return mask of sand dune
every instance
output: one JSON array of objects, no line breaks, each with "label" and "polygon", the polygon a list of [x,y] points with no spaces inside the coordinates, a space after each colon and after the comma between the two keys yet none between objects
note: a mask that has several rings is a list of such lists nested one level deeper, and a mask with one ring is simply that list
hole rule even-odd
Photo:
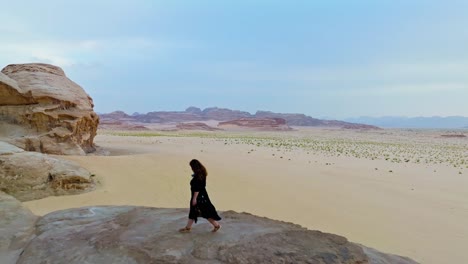
[{"label": "sand dune", "polygon": [[[190,170],[187,162],[196,157],[208,167],[208,191],[217,209],[243,211],[280,220],[293,222],[310,228],[342,235],[353,241],[387,252],[407,256],[423,263],[468,263],[468,258],[464,252],[468,241],[468,170],[443,163],[392,162],[384,159],[358,158],[351,155],[331,155],[327,150],[319,151],[300,148],[268,147],[255,141],[242,141],[242,136],[222,131],[227,138],[216,136],[210,138],[200,137],[193,134],[184,136],[113,136],[102,132],[95,140],[98,145],[110,151],[110,156],[68,156],[64,158],[76,161],[93,173],[100,183],[96,191],[80,195],[60,197],[52,197],[24,203],[35,213],[42,215],[55,210],[92,205],[140,205],[160,207],[188,207]],[[316,130],[282,133],[256,133],[257,138],[274,136],[292,138],[308,136],[318,140],[374,140],[386,143],[390,146],[415,142],[424,146],[434,141],[435,134],[403,131],[365,132]],[[463,150],[468,144],[460,138],[452,148],[460,147],[461,160],[465,159],[468,154]],[[438,149],[440,144],[436,142],[428,147]],[[449,139],[439,139],[441,146],[447,143]]]}]

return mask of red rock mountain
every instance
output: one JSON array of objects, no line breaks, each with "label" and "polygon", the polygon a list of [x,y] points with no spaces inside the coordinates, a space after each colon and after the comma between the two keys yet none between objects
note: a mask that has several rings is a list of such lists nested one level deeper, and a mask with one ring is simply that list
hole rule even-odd
[{"label": "red rock mountain", "polygon": [[[287,126],[301,126],[324,127],[335,127],[353,129],[379,129],[378,127],[335,120],[326,120],[318,119],[302,114],[293,114],[277,113],[266,111],[258,111],[253,115],[248,112],[223,108],[213,107],[202,110],[199,108],[191,106],[184,111],[172,111],[150,112],[146,114],[136,114],[131,116],[125,115],[126,121],[149,123],[174,123],[198,121],[216,120],[217,121],[229,121],[248,118],[253,119],[272,119],[277,118],[284,119]],[[105,123],[110,122],[120,121],[123,112],[119,111],[108,114],[100,114],[101,122]]]}]

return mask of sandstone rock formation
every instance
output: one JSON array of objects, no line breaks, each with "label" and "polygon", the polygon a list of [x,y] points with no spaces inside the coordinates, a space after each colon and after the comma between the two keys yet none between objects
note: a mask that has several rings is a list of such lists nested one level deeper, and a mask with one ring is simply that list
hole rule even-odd
[{"label": "sandstone rock formation", "polygon": [[279,118],[241,118],[243,119],[238,119],[230,121],[223,122],[219,122],[218,127],[222,128],[226,128],[237,129],[235,128],[248,129],[258,130],[267,131],[265,130],[272,131],[284,131],[293,130],[288,126],[286,124],[286,120]]},{"label": "sandstone rock formation", "polygon": [[104,121],[111,122],[116,121],[114,120],[125,121],[132,121],[133,119],[131,116],[122,111],[116,111],[106,114],[100,114],[100,124],[104,122]]},{"label": "sandstone rock formation", "polygon": [[202,114],[202,110],[199,108],[192,106],[189,107],[184,111],[189,113],[201,115]]},{"label": "sandstone rock formation", "polygon": [[[37,221],[35,236],[24,248],[23,252],[16,262],[1,262],[6,264],[49,263],[172,263],[313,263],[332,264],[336,263],[371,264],[412,264],[417,263],[406,258],[382,253],[350,242],[344,237],[305,229],[299,226],[242,213],[237,213],[230,211],[222,213],[223,227],[218,233],[211,233],[209,224],[204,220],[195,225],[191,233],[180,234],[176,230],[186,223],[187,209],[166,209],[126,206],[100,206],[98,207],[87,207],[54,212],[43,217]],[[10,241],[1,234],[0,239]],[[24,225],[28,231],[29,222]],[[26,232],[24,242],[30,233]]]},{"label": "sandstone rock formation", "polygon": [[198,122],[194,122],[196,123],[181,123],[177,124],[176,129],[181,130],[199,130],[208,131],[212,131],[223,130],[218,128],[212,127],[204,123]]},{"label": "sandstone rock formation", "polygon": [[175,123],[197,121],[206,121],[210,120],[223,121],[228,121],[240,119],[251,118],[263,119],[278,118],[285,119],[288,126],[313,126],[332,127],[352,129],[379,129],[378,127],[367,125],[346,122],[334,120],[325,120],[313,118],[302,114],[290,114],[276,113],[265,111],[258,111],[253,115],[248,112],[215,107],[207,108],[203,110],[199,108],[191,106],[184,111],[152,112],[145,114],[138,114],[130,116],[120,111],[107,114],[101,114],[100,117],[104,120],[111,122],[116,122],[121,121],[129,123]]},{"label": "sandstone rock formation", "polygon": [[276,113],[268,111],[257,111],[255,114],[256,117],[263,118],[273,118],[271,117],[282,118],[288,121],[288,125],[297,126],[320,126],[324,125],[322,120],[310,117],[303,114],[290,114]]},{"label": "sandstone rock formation", "polygon": [[0,263],[4,264],[15,263],[19,257],[27,243],[34,237],[35,229],[35,222],[37,221],[38,217],[32,214],[30,210],[22,206],[20,202],[12,197],[1,192],[0,193]]},{"label": "sandstone rock formation", "polygon": [[62,69],[52,65],[36,63],[38,64],[19,64],[9,65],[0,72],[0,137],[9,142],[25,150],[56,154],[63,154],[82,155],[95,150],[93,142],[96,132],[99,119],[97,114],[93,112],[93,104],[92,100],[81,87],[66,77]]},{"label": "sandstone rock formation", "polygon": [[89,172],[73,162],[64,160],[60,160],[41,153],[33,152],[28,152],[8,144],[4,142],[0,142],[0,190],[13,196],[22,201],[37,199],[53,195],[73,194],[91,190],[94,185]]},{"label": "sandstone rock formation", "polygon": [[277,113],[266,111],[257,111],[255,115],[256,117],[269,118],[281,118],[285,119],[288,125],[293,126],[312,126],[333,127],[349,129],[381,129],[377,127],[369,125],[353,123],[335,120],[325,120],[313,118],[309,116],[302,114],[289,114]]},{"label": "sandstone rock formation", "polygon": [[212,108],[207,108],[202,111],[203,118],[206,120],[220,120],[227,121],[236,119],[249,118],[253,116],[250,113],[243,111],[227,109],[226,108],[210,107]]}]

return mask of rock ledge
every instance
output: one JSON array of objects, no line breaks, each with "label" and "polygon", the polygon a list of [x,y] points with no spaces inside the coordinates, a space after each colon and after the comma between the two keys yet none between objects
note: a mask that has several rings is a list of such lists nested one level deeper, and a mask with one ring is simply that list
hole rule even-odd
[{"label": "rock ledge", "polygon": [[16,262],[10,262],[19,264],[34,263],[181,263],[315,263],[337,264],[342,263],[363,264],[367,263],[382,264],[398,263],[403,264],[412,264],[417,263],[407,258],[381,253],[350,242],[341,236],[308,230],[297,225],[254,216],[249,214],[230,211],[221,213],[223,228],[216,233],[211,233],[209,224],[203,220],[194,226],[191,233],[180,233],[176,231],[186,223],[187,209],[167,209],[127,206],[97,206],[57,211],[40,218],[35,225],[35,235],[26,246]]}]

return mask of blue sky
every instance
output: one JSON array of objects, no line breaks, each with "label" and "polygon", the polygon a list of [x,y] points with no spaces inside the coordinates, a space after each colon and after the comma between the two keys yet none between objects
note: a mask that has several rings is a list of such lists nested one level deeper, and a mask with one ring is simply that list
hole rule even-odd
[{"label": "blue sky", "polygon": [[318,117],[340,118],[360,116],[431,116],[468,115],[468,1],[394,0],[329,0],[279,1],[231,0],[155,1],[150,0],[106,1],[75,0],[9,1],[0,0],[2,22],[0,26],[0,67],[13,63],[40,62],[51,63],[62,67],[70,78],[82,86],[94,100],[96,111],[101,113],[119,110],[143,113],[158,110],[183,110],[189,106],[208,107],[215,106],[243,110],[253,113],[257,110],[303,113]]}]

